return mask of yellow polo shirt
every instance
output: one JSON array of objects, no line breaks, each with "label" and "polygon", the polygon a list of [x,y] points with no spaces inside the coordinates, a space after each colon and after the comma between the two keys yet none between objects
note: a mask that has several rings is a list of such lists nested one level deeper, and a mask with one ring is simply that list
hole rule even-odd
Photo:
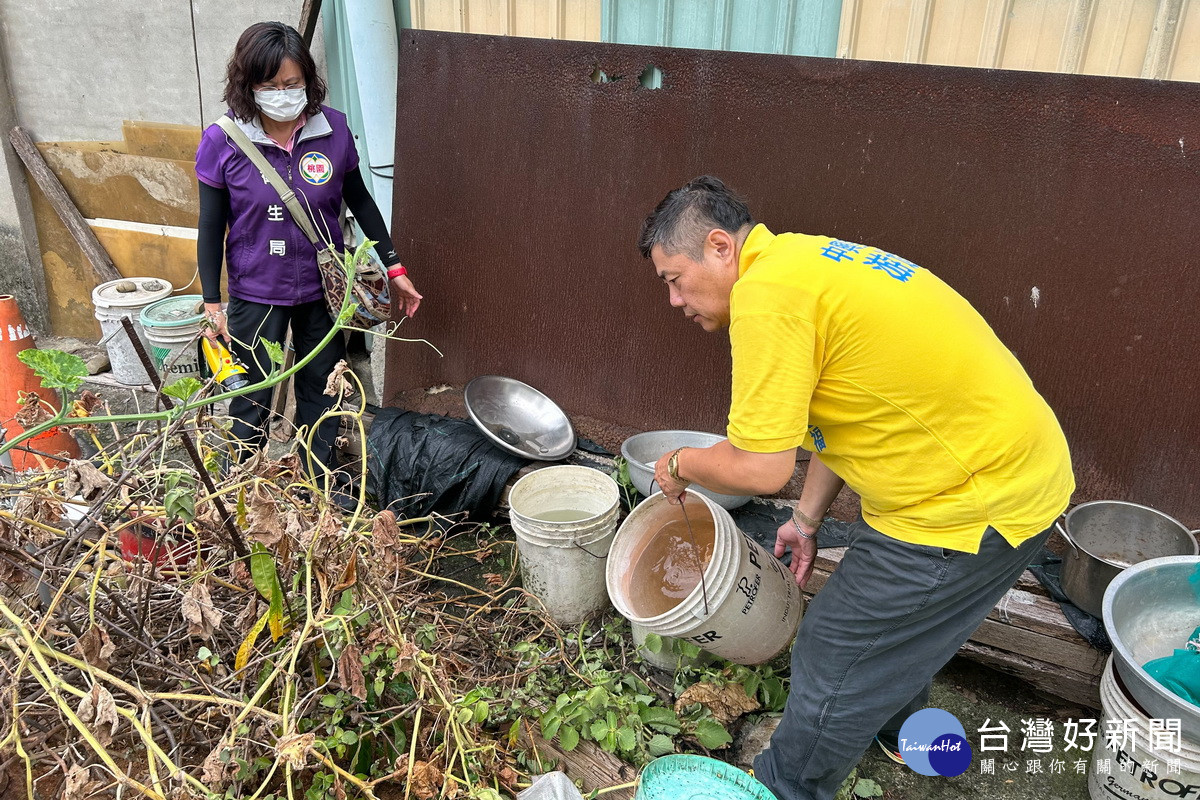
[{"label": "yellow polo shirt", "polygon": [[1014,546],[1048,527],[1065,509],[1075,486],[1067,443],[1053,412],[1035,389],[1019,362],[966,300],[929,271],[876,248],[815,236],[787,233],[776,236],[760,224],[750,232],[740,254],[740,276],[731,293],[732,400],[728,428],[729,441],[743,450],[768,453],[799,447],[813,451],[861,497],[864,520],[884,534],[913,543],[976,553],[986,526],[992,526]]}]

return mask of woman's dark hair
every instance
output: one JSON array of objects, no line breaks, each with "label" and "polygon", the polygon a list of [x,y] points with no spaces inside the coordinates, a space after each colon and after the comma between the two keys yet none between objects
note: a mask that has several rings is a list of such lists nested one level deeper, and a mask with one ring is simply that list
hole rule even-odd
[{"label": "woman's dark hair", "polygon": [[227,68],[223,98],[237,118],[248,121],[254,119],[259,113],[253,94],[253,86],[269,80],[278,72],[284,59],[289,58],[299,66],[304,78],[308,103],[304,113],[311,115],[317,113],[326,96],[327,86],[324,80],[318,75],[316,65],[300,34],[292,27],[280,22],[261,22],[250,26],[240,36]]},{"label": "woman's dark hair", "polygon": [[702,255],[704,238],[711,229],[719,228],[733,234],[754,222],[746,202],[717,178],[705,175],[696,178],[685,185],[668,193],[644,223],[638,243],[639,249],[644,258],[650,259],[653,246],[660,244],[667,255],[682,253],[695,260]]}]

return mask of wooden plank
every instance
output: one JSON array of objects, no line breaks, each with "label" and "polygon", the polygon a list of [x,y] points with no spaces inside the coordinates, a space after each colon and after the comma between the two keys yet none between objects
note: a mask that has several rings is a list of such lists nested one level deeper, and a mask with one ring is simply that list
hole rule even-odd
[{"label": "wooden plank", "polygon": [[120,275],[107,254],[55,175],[41,155],[29,134],[17,125],[10,133],[10,141],[30,175],[46,197],[85,255],[95,275],[97,284],[118,279]]},{"label": "wooden plank", "polygon": [[1085,646],[1090,646],[1075,630],[1066,618],[1057,602],[1047,597],[1041,597],[1015,588],[1009,591],[989,616],[994,619]]},{"label": "wooden plank", "polygon": [[1041,691],[1088,708],[1100,708],[1098,679],[1063,667],[1012,653],[987,645],[969,641],[958,653],[985,665],[1025,681]]},{"label": "wooden plank", "polygon": [[[555,743],[542,738],[529,722],[521,724],[519,740],[527,748],[536,749],[547,772],[558,769],[563,771],[571,778],[582,782],[584,794],[632,782],[638,777],[636,769],[588,740],[581,740],[576,748],[570,751],[565,751]],[[603,797],[618,800],[631,800],[635,793],[635,787],[626,787],[605,793]],[[532,758],[532,762],[537,764],[537,758]]]},{"label": "wooden plank", "polygon": [[304,0],[301,12],[298,29],[306,47],[310,47],[314,37],[317,24],[322,3],[322,0]]},{"label": "wooden plank", "polygon": [[1086,645],[1077,644],[986,618],[970,637],[970,641],[995,647],[1008,652],[1024,655],[1098,678],[1103,670],[1105,656]]}]

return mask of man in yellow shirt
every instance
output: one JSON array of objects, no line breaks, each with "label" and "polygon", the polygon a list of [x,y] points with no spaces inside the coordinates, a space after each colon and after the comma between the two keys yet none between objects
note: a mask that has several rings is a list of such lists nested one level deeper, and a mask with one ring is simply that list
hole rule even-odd
[{"label": "man in yellow shirt", "polygon": [[792,690],[780,726],[755,764],[755,773],[781,800],[830,799],[874,738],[898,762],[905,755],[896,735],[907,716],[925,706],[933,675],[950,659],[1038,553],[1074,490],[1069,451],[1056,418],[1016,359],[967,301],[926,269],[877,248],[820,236],[776,234],[753,222],[746,203],[717,179],[705,175],[668,194],[645,222],[639,246],[669,288],[670,302],[709,333],[728,328],[733,360],[728,440],[709,448],[684,448],[663,457],[656,466],[656,480],[670,498],[692,483],[726,494],[769,494],[779,491],[794,472],[799,447],[811,452],[802,493],[791,519],[777,530],[776,557],[791,549],[790,569],[802,587],[812,572],[819,524],[844,483],[862,496],[862,511],[841,564],[808,608],[792,651]]}]

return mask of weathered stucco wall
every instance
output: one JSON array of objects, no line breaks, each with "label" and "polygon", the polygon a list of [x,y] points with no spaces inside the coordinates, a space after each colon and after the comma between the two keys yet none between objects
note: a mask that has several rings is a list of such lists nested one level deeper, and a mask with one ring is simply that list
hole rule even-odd
[{"label": "weathered stucco wall", "polygon": [[[463,383],[478,374],[498,372],[528,381],[558,400],[570,412],[644,428],[681,427],[722,430],[729,395],[727,339],[702,334],[667,305],[666,291],[633,247],[641,221],[667,190],[700,173],[715,173],[747,195],[757,216],[775,230],[798,230],[878,245],[935,271],[973,302],[1017,355],[1059,415],[1073,446],[1080,486],[1076,501],[1105,497],[1146,503],[1191,522],[1200,522],[1200,415],[1191,375],[1199,323],[1190,300],[1200,295],[1200,275],[1194,268],[1194,199],[1200,186],[1200,86],[1181,83],[476,36],[408,31],[401,43],[394,225],[397,242],[426,300],[404,335],[428,337],[446,356],[412,345],[392,344],[386,398],[410,387]],[[636,78],[651,63],[663,70],[663,90],[645,89]],[[596,84],[597,67],[611,80]]]}]

